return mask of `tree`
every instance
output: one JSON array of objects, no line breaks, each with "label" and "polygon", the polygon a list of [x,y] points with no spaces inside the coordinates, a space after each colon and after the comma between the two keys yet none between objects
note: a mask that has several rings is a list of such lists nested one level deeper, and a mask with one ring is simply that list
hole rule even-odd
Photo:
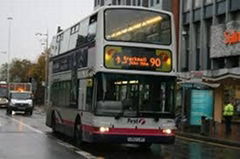
[{"label": "tree", "polygon": [[37,63],[32,65],[32,66],[29,72],[29,75],[33,78],[39,83],[43,83],[41,82],[45,81],[45,55],[46,57],[45,53],[42,53],[38,58]]},{"label": "tree", "polygon": [[0,81],[7,81],[7,71],[8,65],[9,64],[5,63],[1,65],[0,72]]},{"label": "tree", "polygon": [[23,60],[17,59],[13,59],[12,63],[11,61],[10,69],[9,74],[10,72],[10,82],[29,82],[29,78],[30,78],[29,72],[33,64],[28,60],[24,59]]},{"label": "tree", "polygon": [[36,82],[35,95],[35,99],[37,104],[43,104],[44,102],[44,86],[42,84],[45,80],[45,61],[46,53],[42,53],[38,58],[37,63],[32,65],[32,66],[29,72],[29,76],[32,78],[32,81]]}]

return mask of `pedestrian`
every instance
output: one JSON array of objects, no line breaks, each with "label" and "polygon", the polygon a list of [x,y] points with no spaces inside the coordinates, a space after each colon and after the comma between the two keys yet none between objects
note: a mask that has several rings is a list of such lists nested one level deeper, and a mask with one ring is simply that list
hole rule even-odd
[{"label": "pedestrian", "polygon": [[224,107],[223,115],[225,119],[225,131],[226,135],[231,134],[231,126],[232,118],[234,114],[234,107],[232,103],[233,102],[228,102]]}]

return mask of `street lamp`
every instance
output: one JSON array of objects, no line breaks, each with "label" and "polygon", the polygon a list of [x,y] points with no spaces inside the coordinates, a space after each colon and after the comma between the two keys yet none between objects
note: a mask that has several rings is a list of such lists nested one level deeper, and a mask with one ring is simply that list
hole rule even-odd
[{"label": "street lamp", "polygon": [[14,19],[12,17],[8,17],[7,19],[9,23],[8,28],[8,52],[7,50],[8,54],[8,58],[7,61],[8,65],[7,70],[7,78],[8,88],[8,92],[9,94],[10,86],[10,60],[11,46],[11,21]]},{"label": "street lamp", "polygon": [[35,34],[36,36],[45,37],[44,40],[44,42],[40,44],[45,45],[45,52],[44,50],[45,54],[45,83],[44,87],[45,85],[44,98],[44,105],[47,106],[48,102],[48,63],[49,59],[48,46],[48,31],[45,33],[37,33]]}]

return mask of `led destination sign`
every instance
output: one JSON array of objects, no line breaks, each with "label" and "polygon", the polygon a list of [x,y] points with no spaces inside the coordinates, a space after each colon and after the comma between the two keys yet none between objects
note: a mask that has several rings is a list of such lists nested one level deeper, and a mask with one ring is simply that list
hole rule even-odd
[{"label": "led destination sign", "polygon": [[105,65],[107,68],[118,69],[142,70],[147,70],[163,72],[167,72],[171,71],[172,65],[171,56],[171,52],[167,50],[148,49],[144,48],[123,47],[107,46],[105,49]]},{"label": "led destination sign", "polygon": [[159,67],[161,66],[161,62],[160,58],[156,57],[151,57],[150,59],[147,57],[142,57],[132,56],[134,57],[128,56],[123,56],[117,55],[119,56],[116,56],[114,60],[117,65],[135,66],[146,67]]}]

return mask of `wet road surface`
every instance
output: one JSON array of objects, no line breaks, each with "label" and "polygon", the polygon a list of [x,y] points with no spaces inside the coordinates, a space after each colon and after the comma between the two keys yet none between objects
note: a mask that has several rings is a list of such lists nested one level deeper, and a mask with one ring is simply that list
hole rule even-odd
[{"label": "wet road surface", "polygon": [[210,144],[203,142],[199,142],[184,140],[179,137],[174,145],[152,145],[150,149],[142,149],[134,145],[123,145],[101,144],[86,144],[79,149],[71,145],[73,142],[62,135],[53,135],[48,127],[45,126],[45,113],[34,112],[33,117],[27,117],[20,114],[9,117],[5,115],[5,110],[0,110],[0,159],[28,159],[32,158],[37,159],[76,159],[80,158],[117,159],[240,159],[240,148],[228,147]]},{"label": "wet road surface", "polygon": [[[31,120],[36,119],[36,115],[33,116],[33,118],[29,117],[25,117],[21,115],[17,115],[12,117],[5,116],[5,110],[0,109],[0,118],[0,159],[78,159],[83,158],[72,150],[65,147],[58,143],[57,143],[55,139],[48,136],[40,129],[35,128],[28,125],[24,123],[24,119]],[[34,123],[39,120],[37,120],[32,123]],[[48,132],[47,128],[45,132]]]}]

